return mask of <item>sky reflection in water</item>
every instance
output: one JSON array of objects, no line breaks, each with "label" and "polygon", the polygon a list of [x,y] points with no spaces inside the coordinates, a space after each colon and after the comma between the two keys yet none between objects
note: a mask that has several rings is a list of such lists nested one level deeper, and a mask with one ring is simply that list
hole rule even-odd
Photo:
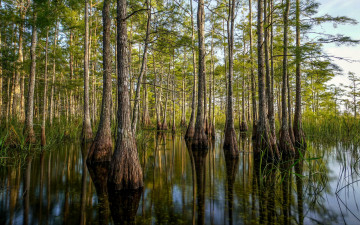
[{"label": "sky reflection in water", "polygon": [[261,165],[253,160],[251,141],[247,138],[239,138],[239,145],[241,152],[238,159],[233,159],[225,155],[221,145],[222,135],[217,134],[216,142],[212,143],[209,151],[198,151],[189,149],[181,136],[159,135],[148,132],[146,140],[138,144],[139,153],[144,176],[144,188],[136,192],[108,192],[106,183],[107,165],[98,165],[88,168],[84,162],[87,147],[81,148],[79,144],[64,144],[43,154],[28,157],[23,167],[0,168],[0,224],[110,224],[123,222],[141,224],[318,224],[360,224],[360,211],[358,203],[360,199],[359,150],[355,145],[310,143],[304,160],[287,161],[276,166],[272,165]]}]

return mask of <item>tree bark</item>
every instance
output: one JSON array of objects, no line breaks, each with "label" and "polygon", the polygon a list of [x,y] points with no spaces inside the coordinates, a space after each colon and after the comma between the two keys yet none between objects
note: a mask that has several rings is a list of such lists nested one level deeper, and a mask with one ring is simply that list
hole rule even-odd
[{"label": "tree bark", "polygon": [[37,36],[36,19],[37,17],[35,9],[35,3],[33,3],[33,18],[32,31],[31,50],[30,48],[31,54],[31,64],[29,82],[25,114],[26,112],[25,119],[25,126],[24,133],[26,138],[26,142],[30,143],[34,143],[35,141],[35,134],[33,128],[34,105],[34,93],[35,89],[36,67],[36,54]]},{"label": "tree bark", "polygon": [[46,37],[45,52],[45,64],[44,79],[44,83],[43,102],[42,116],[41,135],[41,146],[45,146],[46,144],[46,134],[45,130],[46,122],[47,96],[47,79],[48,61],[48,43],[49,39],[48,34],[49,36],[49,30],[47,29]]},{"label": "tree bark", "polygon": [[287,108],[286,96],[287,94],[287,81],[288,77],[287,70],[287,61],[288,29],[288,19],[290,7],[290,0],[286,0],[286,3],[283,16],[284,21],[284,25],[283,54],[283,69],[282,82],[283,80],[282,87],[282,120],[280,132],[280,148],[283,156],[290,156],[294,155],[295,151],[289,134]]},{"label": "tree bark", "polygon": [[149,39],[150,33],[151,13],[151,0],[146,0],[147,12],[147,21],[146,34],[144,46],[144,50],[140,72],[138,79],[138,81],[136,87],[136,91],[134,103],[132,119],[132,125],[133,133],[136,134],[137,127],[137,123],[139,111],[138,108],[140,97],[141,85],[144,75],[146,71],[147,57],[147,52]]},{"label": "tree bark", "polygon": [[245,73],[245,62],[246,46],[246,42],[245,37],[243,37],[244,45],[244,54],[243,69],[244,73],[242,77],[242,106],[241,119],[240,128],[240,132],[246,132],[248,129],[248,127],[245,112],[245,95],[246,91],[245,78],[246,78]]},{"label": "tree bark", "polygon": [[143,187],[143,178],[141,166],[138,157],[137,149],[134,135],[131,128],[129,93],[128,89],[129,83],[129,75],[127,57],[127,30],[126,19],[127,13],[126,0],[117,0],[117,50],[118,58],[117,56],[118,80],[118,90],[117,135],[115,151],[112,157],[110,165],[109,178],[108,182],[110,190],[137,189]]},{"label": "tree bark", "polygon": [[199,59],[198,82],[198,103],[196,120],[194,137],[192,144],[193,149],[208,149],[208,142],[204,127],[204,102],[205,80],[206,73],[205,70],[205,33],[204,31],[205,23],[204,0],[198,0],[197,24],[198,30],[199,52]]},{"label": "tree bark", "polygon": [[226,122],[225,131],[224,150],[226,150],[229,155],[233,157],[238,157],[238,151],[236,135],[234,127],[233,110],[233,83],[232,85],[233,79],[233,68],[234,64],[233,59],[234,32],[235,14],[235,0],[229,0],[229,13],[227,22],[228,40],[229,67],[228,76],[228,82],[227,105]]},{"label": "tree bark", "polygon": [[270,95],[269,102],[268,117],[270,126],[270,130],[274,139],[276,136],[275,118],[274,99],[274,69],[273,50],[273,4],[273,0],[269,0],[270,2],[270,15],[269,19],[270,21],[269,23],[271,28],[270,33],[270,59],[271,57],[270,63],[271,61],[270,68]]},{"label": "tree bark", "polygon": [[20,109],[21,103],[21,99],[20,80],[22,75],[23,53],[23,35],[25,26],[25,22],[24,22],[27,9],[26,10],[25,6],[20,6],[20,20],[19,31],[18,52],[18,56],[16,64],[15,77],[15,79],[13,79],[13,89],[12,94],[13,92],[12,112],[12,116],[16,118],[19,118]]},{"label": "tree bark", "polygon": [[252,33],[252,0],[249,0],[249,29],[250,49],[250,70],[251,86],[252,106],[252,115],[253,133],[256,131],[257,110],[256,95],[255,77],[253,65],[253,42]]},{"label": "tree bark", "polygon": [[[301,59],[300,38],[300,0],[296,0],[296,101],[295,106],[294,123],[293,127],[295,140],[295,147],[305,149],[306,147],[306,141],[304,132],[302,126],[301,104]],[[336,106],[335,109],[336,111]]]},{"label": "tree bark", "polygon": [[100,119],[98,130],[95,138],[89,150],[87,159],[88,163],[111,161],[112,148],[111,127],[111,112],[112,90],[112,65],[111,42],[111,23],[110,10],[111,0],[104,0],[103,11],[102,10],[103,22],[103,86],[102,103]]},{"label": "tree bark", "polygon": [[53,59],[53,63],[52,80],[51,92],[50,101],[50,125],[52,125],[54,116],[54,105],[55,107],[54,101],[55,87],[56,69],[56,52],[57,42],[58,22],[57,22],[55,30],[54,38],[54,42]]},{"label": "tree bark", "polygon": [[265,87],[264,58],[263,39],[264,37],[263,20],[264,0],[258,0],[258,18],[257,16],[258,23],[257,27],[258,39],[258,82],[259,104],[259,117],[257,122],[256,131],[256,139],[255,150],[256,156],[260,156],[263,151],[267,159],[274,159],[278,157],[278,151],[275,140],[272,137],[269,130],[269,126],[266,113],[266,104]]},{"label": "tree bark", "polygon": [[195,51],[194,38],[195,40],[193,14],[192,0],[190,0],[191,15],[192,35],[192,48],[193,68],[193,91],[192,95],[191,114],[188,127],[185,135],[185,139],[189,140],[193,139],[195,132],[195,118],[196,98],[196,60]]},{"label": "tree bark", "polygon": [[92,138],[92,131],[90,117],[89,96],[89,35],[88,6],[89,5],[88,0],[85,0],[85,27],[84,48],[84,101],[83,110],[84,114],[83,115],[82,138],[82,142],[84,143],[88,141]]}]

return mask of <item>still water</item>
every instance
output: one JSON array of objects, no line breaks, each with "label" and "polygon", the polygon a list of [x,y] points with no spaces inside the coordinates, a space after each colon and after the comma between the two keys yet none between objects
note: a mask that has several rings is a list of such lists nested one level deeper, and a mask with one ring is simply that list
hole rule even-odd
[{"label": "still water", "polygon": [[217,134],[216,141],[212,143],[208,151],[197,151],[189,149],[181,136],[161,135],[149,132],[138,147],[144,178],[144,187],[142,191],[130,193],[108,193],[106,186],[106,164],[89,169],[84,162],[87,149],[76,143],[63,144],[41,154],[27,157],[23,166],[0,168],[0,224],[121,224],[125,221],[138,224],[360,224],[360,184],[359,165],[360,159],[359,150],[356,146],[337,143],[331,144],[308,143],[308,149],[302,159],[289,161],[276,165],[261,165],[253,159],[251,138],[239,138],[240,155],[238,159],[227,158],[222,148],[222,134]]}]

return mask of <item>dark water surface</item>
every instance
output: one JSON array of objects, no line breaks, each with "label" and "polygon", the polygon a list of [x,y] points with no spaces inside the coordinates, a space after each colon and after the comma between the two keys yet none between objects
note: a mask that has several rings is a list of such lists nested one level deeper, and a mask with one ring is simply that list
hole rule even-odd
[{"label": "dark water surface", "polygon": [[247,138],[239,139],[240,154],[238,159],[233,159],[226,156],[221,145],[223,137],[219,134],[208,151],[197,151],[189,149],[181,136],[158,135],[148,132],[145,140],[138,144],[139,153],[144,177],[144,187],[141,192],[123,193],[108,193],[106,185],[107,165],[99,165],[89,169],[84,162],[87,150],[76,143],[63,144],[49,151],[28,157],[24,166],[0,168],[0,224],[109,224],[126,222],[140,224],[360,224],[360,201],[359,150],[355,145],[310,143],[304,160],[289,161],[276,165],[261,165],[253,159],[251,139]]}]

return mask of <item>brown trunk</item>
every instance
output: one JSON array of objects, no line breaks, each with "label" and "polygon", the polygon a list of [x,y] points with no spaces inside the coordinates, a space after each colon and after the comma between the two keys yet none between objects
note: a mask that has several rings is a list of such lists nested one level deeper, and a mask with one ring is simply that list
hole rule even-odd
[{"label": "brown trunk", "polygon": [[195,49],[194,38],[195,40],[193,14],[192,0],[190,0],[191,15],[192,35],[192,48],[193,68],[193,91],[192,95],[191,114],[188,127],[185,135],[185,139],[189,140],[193,138],[194,137],[195,129],[195,118],[196,98],[196,66]]},{"label": "brown trunk", "polygon": [[[295,105],[294,124],[293,126],[295,142],[295,147],[305,149],[306,147],[306,142],[305,135],[302,128],[301,102],[301,59],[300,38],[300,0],[296,0],[296,101]],[[336,111],[336,106],[335,109]]]},{"label": "brown trunk", "polygon": [[111,0],[104,0],[103,11],[102,10],[103,20],[103,94],[101,112],[99,125],[97,133],[95,138],[89,150],[87,159],[88,163],[111,161],[112,148],[111,129],[111,118],[112,84],[112,62],[111,45],[110,29],[111,25],[110,10]]},{"label": "brown trunk", "polygon": [[287,88],[287,81],[288,77],[287,70],[287,56],[288,34],[288,18],[290,7],[290,0],[286,0],[286,6],[284,10],[283,18],[284,20],[284,37],[283,46],[284,44],[283,51],[283,61],[282,94],[282,120],[280,132],[280,147],[281,151],[284,156],[290,156],[294,155],[295,151],[289,134],[287,108],[286,102]]},{"label": "brown trunk", "polygon": [[[186,66],[184,62],[183,72],[182,89],[182,114],[181,121],[180,125],[183,127],[186,127],[186,104],[185,106],[186,100],[185,88],[186,78]],[[184,61],[185,63],[187,59],[186,54],[186,50],[184,47]]]},{"label": "brown trunk", "polygon": [[271,60],[270,71],[270,93],[269,104],[268,115],[270,127],[270,130],[274,139],[276,136],[275,118],[274,99],[274,69],[273,50],[273,0],[269,0],[270,2],[270,13],[269,18],[270,22],[269,23],[271,27],[270,34],[270,56]]},{"label": "brown trunk", "polygon": [[118,90],[117,135],[115,150],[111,160],[110,167],[109,178],[108,182],[110,190],[124,190],[129,189],[133,190],[143,187],[143,180],[142,169],[138,157],[137,148],[134,135],[131,128],[130,113],[129,90],[128,92],[129,80],[127,54],[127,31],[126,18],[127,14],[126,9],[126,0],[117,0],[117,48],[118,86]]},{"label": "brown trunk", "polygon": [[228,83],[227,104],[226,122],[225,129],[225,138],[223,147],[227,152],[230,156],[234,157],[238,156],[238,151],[236,135],[234,127],[233,110],[233,83],[232,85],[233,79],[233,50],[234,40],[235,6],[235,0],[231,0],[229,3],[229,13],[227,22],[228,40],[228,53],[229,63],[228,80],[227,78]]},{"label": "brown trunk", "polygon": [[[166,92],[165,105],[163,115],[162,130],[166,130],[168,129],[167,120],[168,103],[169,94],[170,76],[171,71],[170,67],[171,63],[170,61],[169,63],[169,68],[167,76],[167,83]],[[170,60],[171,61],[171,57]]]},{"label": "brown trunk", "polygon": [[42,116],[41,135],[41,146],[45,146],[46,144],[46,135],[45,128],[46,122],[47,96],[47,76],[48,58],[48,43],[49,37],[48,39],[49,30],[47,29],[46,37],[45,52],[45,64],[44,79],[44,83],[43,102]]},{"label": "brown trunk", "polygon": [[18,57],[16,65],[15,76],[13,80],[13,89],[12,94],[13,92],[12,111],[12,116],[16,118],[21,118],[19,117],[21,102],[21,95],[20,84],[20,80],[22,76],[22,67],[21,69],[23,62],[23,36],[25,24],[25,16],[27,9],[24,5],[20,5],[20,20],[19,31],[18,52]]},{"label": "brown trunk", "polygon": [[250,50],[250,66],[251,66],[250,70],[251,86],[252,106],[252,118],[253,130],[257,129],[256,128],[257,112],[256,93],[255,78],[253,66],[253,52],[252,33],[252,0],[249,0],[249,28]]},{"label": "brown trunk", "polygon": [[264,62],[263,39],[264,35],[263,24],[263,12],[264,0],[258,0],[258,23],[257,27],[258,39],[258,82],[259,104],[259,117],[257,122],[256,131],[256,135],[255,152],[257,157],[261,155],[263,151],[266,158],[270,159],[274,159],[278,157],[278,150],[275,141],[270,133],[269,126],[266,113],[266,107],[265,84]]},{"label": "brown trunk", "polygon": [[146,0],[147,10],[147,21],[146,34],[144,46],[144,50],[143,54],[141,67],[136,87],[136,91],[134,103],[132,119],[132,125],[133,133],[136,134],[137,128],[137,123],[139,111],[138,109],[141,87],[142,81],[144,76],[146,72],[147,56],[147,52],[149,39],[150,33],[151,13],[151,2],[148,1],[150,0]]},{"label": "brown trunk", "polygon": [[176,130],[175,115],[175,59],[174,61],[175,55],[175,51],[173,51],[173,56],[172,61],[173,65],[172,78],[172,104],[173,102],[172,107],[172,133],[174,134]]},{"label": "brown trunk", "polygon": [[156,70],[155,57],[153,52],[153,61],[154,79],[154,90],[155,102],[156,120],[157,130],[161,130],[160,110],[160,106],[159,106],[161,101],[159,99],[159,95],[157,89],[157,72]]},{"label": "brown trunk", "polygon": [[[240,128],[240,132],[246,132],[248,129],[248,127],[245,112],[245,98],[246,88],[245,81],[246,77],[245,70],[245,63],[246,45],[246,41],[244,36],[243,40],[244,42],[244,51],[243,56],[244,54],[243,69],[244,73],[242,77],[242,102],[241,119]],[[245,33],[244,35],[245,36]]]},{"label": "brown trunk", "polygon": [[52,81],[51,89],[50,104],[50,116],[49,114],[50,120],[50,125],[52,125],[54,116],[54,108],[55,106],[54,101],[55,87],[56,69],[56,51],[58,26],[58,22],[57,22],[55,30],[54,40],[53,61]]},{"label": "brown trunk", "polygon": [[88,142],[92,137],[92,131],[90,117],[89,96],[89,33],[88,8],[88,4],[89,6],[88,0],[85,0],[85,27],[84,48],[84,92],[83,119],[83,123],[81,136],[82,140],[83,143]]},{"label": "brown trunk", "polygon": [[150,126],[151,122],[149,114],[148,101],[148,86],[145,80],[144,87],[144,101],[143,118],[143,125],[146,127]]},{"label": "brown trunk", "polygon": [[205,78],[206,74],[205,69],[205,35],[204,31],[205,21],[204,4],[204,0],[199,0],[198,3],[197,24],[198,29],[199,51],[199,55],[198,90],[198,103],[196,121],[195,127],[195,131],[192,144],[193,149],[208,149],[208,143],[207,136],[204,129],[204,102],[205,82]]},{"label": "brown trunk", "polygon": [[36,20],[35,3],[33,3],[33,11],[34,9],[33,15],[32,34],[31,47],[30,52],[31,50],[31,64],[29,82],[28,92],[27,96],[25,122],[25,126],[24,133],[26,138],[26,142],[33,143],[35,142],[35,134],[33,128],[34,105],[34,93],[35,89],[36,67],[36,51],[37,39]]}]

